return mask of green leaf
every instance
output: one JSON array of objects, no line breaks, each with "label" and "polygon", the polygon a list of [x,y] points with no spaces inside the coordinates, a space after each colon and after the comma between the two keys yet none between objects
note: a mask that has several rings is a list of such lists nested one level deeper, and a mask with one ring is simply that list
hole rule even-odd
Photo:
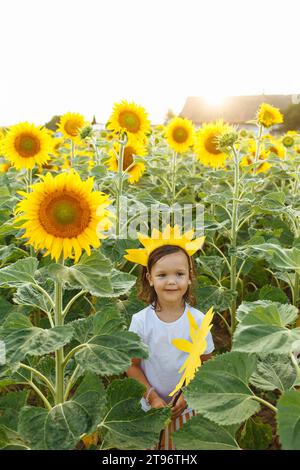
[{"label": "green leaf", "polygon": [[281,192],[270,192],[262,197],[259,203],[259,204],[262,208],[265,211],[279,211],[286,210],[285,205],[284,207],[285,201],[285,196],[284,192],[279,191]]},{"label": "green leaf", "polygon": [[89,373],[85,375],[83,380],[71,400],[79,404],[90,418],[89,423],[85,432],[90,433],[94,432],[97,426],[104,415],[104,412],[106,404],[106,395],[104,387],[102,382],[99,377],[93,374]]},{"label": "green leaf", "polygon": [[160,431],[169,423],[170,412],[167,408],[161,409],[152,409],[146,413],[142,410],[140,401],[145,390],[144,386],[135,380],[130,378],[120,380],[114,380],[107,389],[107,408],[105,417],[101,424],[100,430],[102,437],[102,442],[101,449],[107,449],[114,448],[130,450],[131,449],[141,449],[150,448],[158,442]]},{"label": "green leaf", "polygon": [[76,361],[85,370],[101,375],[113,375],[126,371],[131,364],[131,358],[136,357],[146,358],[148,355],[148,349],[141,341],[139,336],[134,333],[126,331],[124,329],[123,321],[117,309],[113,305],[86,319],[79,320],[71,323],[74,333],[74,339],[84,346],[74,355]]},{"label": "green leaf", "polygon": [[34,275],[37,270],[38,262],[36,258],[29,257],[18,261],[4,268],[0,269],[0,287],[17,287],[22,285],[27,282],[31,283],[35,283]]},{"label": "green leaf", "polygon": [[17,247],[13,244],[9,244],[11,245],[5,245],[0,247],[0,264],[3,266],[13,261],[15,261],[20,258],[23,258],[28,257],[28,253],[25,251]]},{"label": "green leaf", "polygon": [[228,425],[240,423],[255,413],[260,409],[260,405],[255,400],[255,396],[252,391],[248,386],[250,377],[255,369],[256,361],[256,356],[235,352],[230,352],[218,356],[211,360],[204,363],[196,374],[196,376],[186,389],[185,395],[190,406],[205,417],[221,425]]},{"label": "green leaf", "polygon": [[85,289],[93,295],[104,297],[116,297],[127,293],[136,282],[136,278],[130,274],[115,270],[108,259],[99,252],[93,252],[90,257],[83,255],[79,263],[71,267],[54,264],[49,266],[48,270],[52,278],[62,280],[66,283],[66,287],[74,289]]},{"label": "green leaf", "polygon": [[17,430],[19,412],[26,402],[28,393],[27,391],[17,391],[15,392],[8,392],[7,394],[0,396],[0,425],[4,425],[9,428],[13,430]]},{"label": "green leaf", "polygon": [[279,326],[285,326],[292,323],[297,319],[298,311],[295,306],[288,304],[289,305],[274,302],[267,300],[261,300],[253,302],[244,302],[238,307],[237,314],[237,318],[239,322],[243,322],[245,324],[254,324],[258,323],[265,324],[271,324]]},{"label": "green leaf", "polygon": [[35,450],[65,450],[74,449],[82,434],[86,433],[90,426],[91,421],[88,415],[82,406],[73,401],[68,401],[54,407],[49,411],[43,408],[28,406],[24,407],[21,412],[18,430],[20,435],[31,444],[31,448]]},{"label": "green leaf", "polygon": [[289,303],[289,301],[288,297],[285,292],[281,289],[280,288],[269,285],[264,285],[259,291],[259,297],[258,295],[259,300],[269,300],[275,302],[285,303]]},{"label": "green leaf", "polygon": [[264,243],[266,244],[256,245],[251,247],[256,251],[261,251],[266,256],[270,263],[278,269],[283,270],[295,271],[300,275],[300,249],[294,247],[290,249],[283,248],[279,245],[274,244],[270,243]]},{"label": "green leaf", "polygon": [[288,329],[286,325],[293,322],[297,317],[297,311],[296,307],[286,304],[279,304],[268,301],[258,301],[256,302],[246,302],[241,305],[238,310],[238,319],[241,320],[234,334],[233,341],[233,349],[237,351],[255,353],[261,354],[266,353],[271,353],[286,354],[296,350],[300,344],[300,328]]},{"label": "green leaf", "polygon": [[0,330],[0,339],[4,341],[6,349],[6,359],[8,364],[12,364],[23,360],[27,354],[37,356],[55,351],[71,341],[73,333],[73,329],[68,325],[45,329],[35,327],[19,329],[10,328]]},{"label": "green leaf", "polygon": [[43,311],[45,312],[49,312],[53,309],[49,301],[46,297],[42,292],[36,288],[35,284],[26,284],[19,287],[16,292],[13,299],[15,303],[23,305],[28,305]]},{"label": "green leaf", "polygon": [[136,281],[136,277],[130,274],[119,271],[114,269],[111,273],[111,282],[113,290],[113,296],[117,296],[117,297],[128,293],[133,286],[135,285]]},{"label": "green leaf", "polygon": [[268,448],[272,441],[272,426],[268,424],[263,423],[260,419],[256,417],[255,419],[249,418],[244,425],[241,431],[238,441],[240,445],[243,449],[254,450],[264,450]]},{"label": "green leaf", "polygon": [[259,357],[256,368],[250,379],[250,383],[256,387],[265,390],[279,390],[283,392],[291,389],[295,382],[296,378],[296,373],[294,368],[291,363],[290,359],[284,355],[274,354],[270,354]]},{"label": "green leaf", "polygon": [[279,438],[282,445],[282,450],[300,450],[300,395],[299,391],[288,391],[282,395],[277,403],[278,412],[277,414],[277,418],[279,434]]},{"label": "green leaf", "polygon": [[30,449],[27,444],[20,438],[19,434],[5,426],[1,425],[0,426],[0,449],[3,450],[28,450]]},{"label": "green leaf", "polygon": [[184,424],[182,429],[172,433],[172,438],[174,442],[176,449],[185,450],[236,450],[240,449],[235,439],[235,432],[237,428],[221,426],[199,415],[197,415]]},{"label": "green leaf", "polygon": [[221,312],[228,309],[232,301],[236,296],[234,292],[226,289],[215,286],[207,286],[203,287],[197,288],[195,294],[196,294],[197,304],[199,308],[202,312],[206,312],[209,308],[213,306],[215,310]]}]

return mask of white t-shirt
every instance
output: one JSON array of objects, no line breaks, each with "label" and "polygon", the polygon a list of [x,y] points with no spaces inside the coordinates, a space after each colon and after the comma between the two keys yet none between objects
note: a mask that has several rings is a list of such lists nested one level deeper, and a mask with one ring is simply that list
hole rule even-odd
[{"label": "white t-shirt", "polygon": [[[141,368],[150,384],[154,387],[157,392],[167,403],[171,401],[173,397],[168,396],[175,388],[184,372],[177,373],[187,358],[188,354],[176,348],[171,342],[173,339],[180,338],[190,341],[189,324],[187,313],[188,310],[192,313],[199,327],[204,317],[204,314],[186,303],[184,312],[180,318],[173,322],[169,323],[160,320],[151,305],[133,315],[129,330],[138,334],[144,343],[148,346],[149,352],[149,358],[141,360]],[[214,344],[210,331],[206,339],[207,343],[207,347],[205,354],[211,353],[214,349]],[[141,401],[142,408],[147,412],[150,408],[143,397]]]}]

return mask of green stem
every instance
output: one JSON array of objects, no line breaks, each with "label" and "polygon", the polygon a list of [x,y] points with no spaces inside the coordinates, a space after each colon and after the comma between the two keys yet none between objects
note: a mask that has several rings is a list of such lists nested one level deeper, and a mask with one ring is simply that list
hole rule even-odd
[{"label": "green stem", "polygon": [[65,368],[68,362],[75,354],[77,352],[83,348],[85,348],[87,346],[86,342],[75,347],[70,351],[69,352],[63,361],[62,364],[63,369]]},{"label": "green stem", "polygon": [[[259,132],[256,146],[255,159],[255,163],[257,163],[258,162],[260,146],[261,142],[262,132],[263,127],[260,123],[259,130]],[[256,167],[254,167],[254,171],[253,169],[254,175],[256,172]]]},{"label": "green stem", "polygon": [[[55,401],[57,405],[63,402],[64,394],[64,369],[63,365],[64,359],[64,352],[63,347],[55,351],[56,365],[56,370],[55,393],[56,398]],[[62,311],[62,282],[58,279],[55,283],[55,326],[63,326],[64,322]],[[62,260],[59,261],[62,263]]]},{"label": "green stem", "polygon": [[71,307],[76,300],[82,295],[87,293],[89,291],[83,290],[78,293],[69,301],[67,305],[63,311],[63,318],[65,318]]},{"label": "green stem", "polygon": [[171,207],[174,204],[176,195],[176,162],[177,154],[174,150],[173,153],[171,170]]},{"label": "green stem", "polygon": [[[239,161],[238,156],[234,147],[232,147],[233,151],[234,159],[234,182],[233,193],[232,214],[231,237],[231,248],[234,252],[236,250],[237,242],[238,220],[238,209],[239,187]],[[237,258],[235,254],[230,255],[230,287],[232,292],[236,292],[237,276],[236,270]],[[231,331],[233,336],[236,326],[236,297],[231,302],[230,313],[231,311]]]},{"label": "green stem", "polygon": [[261,398],[256,396],[252,396],[251,398],[259,402],[269,408],[273,411],[275,412],[273,413],[277,413],[277,408],[272,405],[272,404]]},{"label": "green stem", "polygon": [[120,140],[119,143],[118,167],[118,171],[117,175],[118,181],[117,189],[116,210],[116,237],[118,238],[121,232],[120,219],[121,205],[121,201],[123,189],[123,172],[124,150],[127,142],[127,138],[124,140]]},{"label": "green stem", "polygon": [[37,370],[25,364],[21,363],[20,362],[20,366],[24,369],[28,370],[32,373],[36,375],[38,377],[43,381],[45,382],[52,394],[55,399],[55,391],[52,384],[50,382],[44,375]]},{"label": "green stem", "polygon": [[27,381],[28,385],[30,385],[37,394],[43,401],[46,407],[47,408],[51,411],[52,408],[49,402],[42,392],[41,391],[32,381]]},{"label": "green stem", "polygon": [[72,139],[71,142],[71,163],[70,161],[71,165],[71,167],[72,169],[74,165],[75,151],[75,145]]},{"label": "green stem", "polygon": [[300,380],[300,368],[298,363],[297,360],[292,352],[290,353],[290,357],[294,367],[295,367],[296,375],[297,375],[297,379]]},{"label": "green stem", "polygon": [[64,397],[64,401],[67,401],[68,397],[75,380],[75,378],[80,366],[78,365],[77,365],[72,374],[72,375],[69,380],[67,384],[67,385]]},{"label": "green stem", "polygon": [[295,272],[295,279],[293,289],[293,305],[297,307],[298,306],[299,292],[299,273],[297,272]]}]

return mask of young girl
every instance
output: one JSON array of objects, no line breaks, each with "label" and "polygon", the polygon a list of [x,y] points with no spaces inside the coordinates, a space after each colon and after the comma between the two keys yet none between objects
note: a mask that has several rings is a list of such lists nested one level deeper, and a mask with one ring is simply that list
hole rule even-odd
[{"label": "young girl", "polygon": [[[146,261],[143,252],[144,265],[141,277],[141,291],[138,295],[149,304],[146,308],[133,315],[129,330],[138,334],[149,349],[149,356],[146,360],[132,359],[132,365],[127,371],[127,375],[139,381],[146,387],[146,391],[141,401],[141,405],[144,411],[154,408],[162,408],[174,401],[169,395],[174,389],[182,376],[178,372],[187,357],[187,353],[180,351],[172,344],[172,340],[178,338],[190,340],[189,327],[187,312],[189,310],[200,327],[204,314],[190,305],[195,303],[190,287],[195,278],[195,270],[190,254],[197,250],[186,251],[187,243],[182,243],[182,239],[177,243],[171,236],[169,245],[156,243],[154,250],[148,250]],[[161,439],[161,449],[175,449],[170,436],[172,431],[179,429],[195,412],[188,405],[182,393],[172,409],[172,422],[165,430]],[[210,358],[215,346],[210,332],[206,338],[207,346],[205,353],[201,358],[202,362]],[[127,259],[138,261],[137,250],[128,250]]]}]

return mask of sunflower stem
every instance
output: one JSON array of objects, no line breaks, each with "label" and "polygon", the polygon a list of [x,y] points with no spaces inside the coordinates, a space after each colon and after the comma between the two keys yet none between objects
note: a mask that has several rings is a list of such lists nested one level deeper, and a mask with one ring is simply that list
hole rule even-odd
[{"label": "sunflower stem", "polygon": [[[255,160],[255,165],[258,161],[260,148],[262,133],[263,126],[260,123],[258,137],[256,145]],[[256,165],[253,170],[254,174],[256,173]]]},{"label": "sunflower stem", "polygon": [[[32,183],[32,169],[27,169],[27,180],[26,178],[27,186],[27,192],[28,194],[33,190],[31,189]],[[30,252],[30,256],[32,257],[36,256],[35,255],[34,249],[32,245],[31,244],[29,247]]]},{"label": "sunflower stem", "polygon": [[118,179],[117,191],[116,206],[116,238],[119,238],[121,230],[121,223],[120,219],[121,213],[121,204],[123,188],[123,172],[124,150],[127,143],[127,138],[125,135],[124,138],[119,141],[119,145],[118,166],[118,171],[117,175]]},{"label": "sunflower stem", "polygon": [[[55,351],[56,365],[56,370],[55,393],[55,401],[57,405],[63,402],[64,398],[64,351],[63,347]],[[55,285],[55,326],[63,326],[64,322],[62,310],[62,299],[63,293],[62,284],[61,280],[56,280]],[[59,263],[63,265],[63,261],[64,260],[60,259]]]},{"label": "sunflower stem", "polygon": [[[238,220],[238,210],[239,188],[239,159],[234,146],[232,147],[234,159],[234,183],[233,192],[232,213],[231,236],[231,247],[232,253],[230,256],[230,286],[231,290],[234,294],[236,293],[237,275],[237,258],[235,253],[237,244]],[[232,299],[230,309],[231,317],[231,333],[233,336],[236,326],[236,296]]]},{"label": "sunflower stem", "polygon": [[71,165],[70,165],[72,169],[74,166],[75,150],[75,145],[72,139],[71,142]]},{"label": "sunflower stem", "polygon": [[173,151],[172,161],[171,170],[171,206],[172,210],[171,215],[171,225],[174,226],[175,216],[174,217],[173,207],[174,202],[175,204],[176,196],[176,174],[177,152]]}]

